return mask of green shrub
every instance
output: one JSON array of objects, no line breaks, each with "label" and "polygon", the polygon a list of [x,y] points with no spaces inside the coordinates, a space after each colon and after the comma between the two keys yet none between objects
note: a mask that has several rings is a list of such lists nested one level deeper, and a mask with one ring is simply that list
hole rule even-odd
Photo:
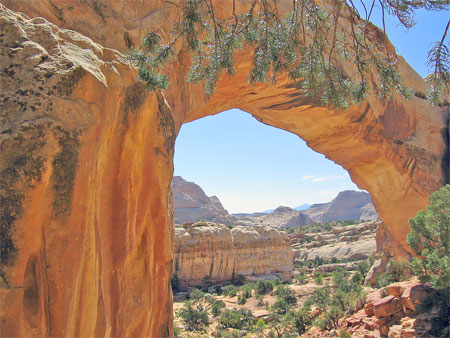
[{"label": "green shrub", "polygon": [[411,231],[407,237],[407,242],[414,251],[419,257],[413,259],[412,266],[413,272],[419,277],[422,282],[430,282],[435,289],[441,290],[450,287],[450,185],[446,185],[439,190],[430,195],[429,206],[424,210],[419,211],[415,217],[410,219]]},{"label": "green shrub", "polygon": [[317,326],[322,330],[329,330],[338,327],[339,323],[339,319],[344,315],[344,312],[339,308],[333,305],[330,309],[325,312],[323,316],[319,318],[316,322]]},{"label": "green shrub", "polygon": [[366,261],[362,261],[357,264],[357,271],[361,274],[362,278],[362,281],[364,281],[370,268],[373,263],[371,264]]},{"label": "green shrub", "polygon": [[205,295],[205,293],[204,292],[200,290],[195,288],[189,294],[189,299],[196,301],[198,301],[204,297]]},{"label": "green shrub", "polygon": [[269,293],[273,291],[274,287],[274,281],[268,280],[259,280],[256,285],[255,291],[257,294],[264,295]]},{"label": "green shrub", "polygon": [[195,305],[190,301],[186,301],[182,309],[177,312],[178,316],[186,323],[189,328],[197,330],[205,326],[209,325],[208,313],[204,310],[202,306]]},{"label": "green shrub", "polygon": [[294,311],[291,313],[293,320],[293,324],[298,334],[301,335],[306,332],[307,327],[311,325],[312,319],[311,321],[311,317],[307,311],[301,310],[299,311]]},{"label": "green shrub", "polygon": [[364,280],[363,276],[360,272],[356,272],[352,277],[351,282],[354,284],[361,285]]},{"label": "green shrub", "polygon": [[287,313],[290,307],[290,306],[286,300],[277,297],[277,299],[273,305],[272,304],[271,310],[273,313],[283,315]]},{"label": "green shrub", "polygon": [[320,285],[323,284],[323,275],[321,274],[317,274],[315,277],[314,282],[315,280],[315,283]]},{"label": "green shrub", "polygon": [[399,282],[406,279],[410,275],[406,272],[410,271],[410,264],[407,262],[399,262],[392,260],[386,265],[386,272],[377,276],[376,281],[376,287],[380,288],[384,287],[392,283]]},{"label": "green shrub", "polygon": [[253,288],[256,286],[252,283],[248,283],[250,284],[246,284],[241,287],[241,291],[242,295],[246,298],[248,298],[252,297],[252,294]]},{"label": "green shrub", "polygon": [[217,327],[215,332],[214,335],[215,338],[239,338],[244,337],[247,335],[247,331],[243,330],[226,330],[220,327]]},{"label": "green shrub", "polygon": [[255,318],[251,312],[252,311],[246,310],[248,309],[232,310],[226,309],[221,312],[219,323],[223,328],[232,328],[241,330],[247,328],[251,327]]},{"label": "green shrub", "polygon": [[174,338],[181,338],[181,329],[174,324],[173,326]]},{"label": "green shrub", "polygon": [[288,286],[282,284],[278,286],[275,292],[277,298],[280,298],[284,300],[289,304],[296,304],[297,300],[297,298],[295,292]]},{"label": "green shrub", "polygon": [[222,294],[229,297],[233,297],[237,295],[238,289],[236,286],[232,285],[227,285],[222,287]]},{"label": "green shrub", "polygon": [[211,312],[213,316],[217,316],[220,314],[221,310],[221,309],[225,308],[225,302],[224,302],[221,300],[214,299],[211,303]]},{"label": "green shrub", "polygon": [[299,273],[293,277],[294,281],[299,284],[302,285],[307,283],[309,279],[307,273],[304,271],[299,271]]},{"label": "green shrub", "polygon": [[238,304],[243,305],[246,303],[247,299],[247,297],[242,293],[241,292],[238,296]]}]

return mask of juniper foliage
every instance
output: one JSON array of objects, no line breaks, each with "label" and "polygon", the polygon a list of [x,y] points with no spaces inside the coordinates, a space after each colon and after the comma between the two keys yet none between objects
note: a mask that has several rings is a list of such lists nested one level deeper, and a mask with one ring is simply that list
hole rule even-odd
[{"label": "juniper foliage", "polygon": [[[275,83],[281,73],[286,73],[292,81],[300,81],[303,92],[321,104],[345,109],[351,105],[363,101],[370,90],[374,90],[381,100],[389,100],[395,92],[408,99],[414,94],[412,89],[404,85],[397,69],[398,60],[394,49],[386,39],[385,34],[369,22],[375,7],[382,11],[383,23],[385,14],[394,15],[404,27],[409,28],[415,24],[414,10],[442,11],[450,8],[449,0],[419,0],[412,2],[408,0],[361,0],[362,14],[351,0],[331,0],[323,8],[314,0],[292,0],[287,15],[278,14],[278,0],[251,0],[247,12],[236,14],[236,0],[229,1],[233,14],[227,18],[220,17],[215,9],[216,2],[212,0],[184,0],[179,8],[177,19],[169,29],[171,34],[165,34],[163,26],[147,33],[140,48],[131,50],[130,58],[137,68],[140,79],[146,82],[149,90],[166,89],[169,81],[162,69],[170,57],[175,55],[180,48],[187,48],[191,54],[191,67],[187,75],[187,81],[195,83],[202,82],[207,94],[212,94],[222,73],[232,76],[235,72],[235,54],[244,47],[253,50],[253,66],[249,72],[248,79],[250,83],[265,82]],[[434,44],[429,53],[429,66],[434,72],[428,79],[432,84],[427,98],[434,103],[442,103],[444,94],[450,89],[449,50],[445,43],[450,21],[444,31],[442,39]]]}]

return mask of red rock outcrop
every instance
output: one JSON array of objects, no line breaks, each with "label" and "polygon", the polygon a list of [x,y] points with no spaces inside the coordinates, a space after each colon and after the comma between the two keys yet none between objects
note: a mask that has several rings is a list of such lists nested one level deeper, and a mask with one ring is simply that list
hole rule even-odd
[{"label": "red rock outcrop", "polygon": [[292,249],[286,233],[265,226],[243,227],[239,226],[232,229],[228,229],[225,225],[208,222],[198,222],[186,227],[175,229],[174,271],[181,285],[203,285],[206,279],[211,282],[219,282],[230,281],[238,276],[265,275],[276,275],[284,279],[288,279],[292,277],[293,266]]},{"label": "red rock outcrop", "polygon": [[[408,250],[404,240],[409,230],[408,219],[427,204],[427,195],[444,184],[448,170],[445,155],[447,145],[443,136],[447,131],[447,112],[416,98],[406,102],[398,97],[387,103],[380,103],[373,94],[362,104],[345,111],[318,106],[302,94],[299,85],[281,75],[276,85],[262,84],[252,86],[246,81],[251,59],[245,49],[236,57],[236,74],[233,78],[221,77],[215,94],[210,97],[204,94],[202,86],[185,83],[185,77],[189,63],[189,54],[182,51],[168,67],[171,87],[162,94],[147,93],[143,85],[136,83],[136,73],[116,50],[123,51],[132,44],[137,45],[144,32],[169,20],[176,10],[176,2],[146,1],[1,0],[12,12],[0,6],[1,42],[1,119],[2,175],[7,227],[1,273],[1,334],[20,336],[166,336],[171,334],[171,302],[169,284],[172,254],[172,224],[170,184],[172,173],[173,142],[182,123],[237,107],[249,112],[262,122],[297,134],[312,148],[345,168],[358,186],[369,191],[378,213],[390,235],[389,244],[399,249],[394,254],[401,258]],[[407,84],[425,93],[424,81],[400,58],[399,68]],[[227,16],[233,11],[229,2],[215,1],[217,14]],[[248,1],[237,1],[236,12],[248,6]],[[279,2],[279,11],[285,11],[290,1]]]}]

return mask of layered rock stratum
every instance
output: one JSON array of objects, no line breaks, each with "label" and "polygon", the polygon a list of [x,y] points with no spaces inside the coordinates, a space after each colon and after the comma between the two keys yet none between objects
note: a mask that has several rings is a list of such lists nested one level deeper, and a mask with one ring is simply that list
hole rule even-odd
[{"label": "layered rock stratum", "polygon": [[208,197],[200,186],[193,182],[189,182],[178,176],[174,176],[171,185],[173,197],[174,220],[175,224],[182,224],[190,222],[196,222],[202,220],[207,220],[220,223],[231,224],[235,222],[236,218],[228,213],[222,205],[219,199],[215,196]]},{"label": "layered rock stratum", "polygon": [[[236,74],[232,77],[221,75],[214,95],[206,95],[201,84],[185,83],[190,61],[188,52],[182,49],[166,68],[171,86],[163,92],[149,93],[137,79],[136,72],[122,54],[132,45],[137,46],[147,30],[172,22],[182,1],[0,0],[0,79],[2,86],[0,97],[2,234],[1,279],[1,336],[144,336],[163,337],[172,335],[172,309],[169,282],[172,268],[173,242],[172,201],[170,187],[173,170],[173,144],[182,124],[233,108],[250,112],[261,122],[292,132],[305,140],[309,147],[344,167],[359,188],[369,191],[378,214],[385,224],[386,253],[403,260],[410,252],[405,240],[409,229],[408,220],[428,204],[428,195],[448,182],[448,111],[446,107],[433,107],[419,97],[406,101],[398,97],[382,103],[372,92],[364,102],[344,111],[322,106],[302,93],[301,85],[281,74],[275,84],[248,84],[247,75],[252,66],[250,49],[242,49],[236,57]],[[419,92],[426,92],[425,81],[399,56],[398,68],[406,84]],[[216,15],[226,17],[241,13],[251,5],[248,1],[231,2],[215,0]],[[283,0],[277,5],[281,15],[289,8],[291,1]],[[380,37],[380,30],[370,26]]]},{"label": "layered rock stratum", "polygon": [[187,226],[175,228],[175,237],[174,264],[173,273],[177,275],[180,285],[202,285],[205,281],[212,282],[224,282],[239,278],[237,276],[272,275],[277,276],[283,279],[288,279],[292,277],[293,265],[292,249],[286,233],[277,230],[273,228],[261,226],[245,227],[238,226],[230,229],[224,225],[210,222],[198,222]]}]

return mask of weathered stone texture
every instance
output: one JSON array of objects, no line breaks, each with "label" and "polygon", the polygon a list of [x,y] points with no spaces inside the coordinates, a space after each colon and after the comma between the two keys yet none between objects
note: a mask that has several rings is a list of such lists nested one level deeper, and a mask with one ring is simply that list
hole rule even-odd
[{"label": "weathered stone texture", "polygon": [[262,226],[246,227],[239,226],[232,229],[228,229],[225,225],[208,222],[198,222],[184,228],[176,227],[175,232],[175,251],[173,273],[177,275],[178,279],[182,285],[202,285],[205,281],[216,282],[230,281],[240,275],[244,276],[257,275],[276,275],[287,280],[292,277],[293,266],[292,249],[285,233],[272,228]]},{"label": "weathered stone texture", "polygon": [[[392,255],[399,258],[407,256],[406,235],[409,231],[408,219],[427,204],[429,194],[444,184],[448,173],[446,153],[447,110],[429,105],[418,97],[406,102],[399,98],[383,104],[373,94],[362,104],[345,111],[319,106],[303,95],[298,85],[281,75],[276,84],[249,85],[246,79],[252,61],[246,49],[236,56],[236,75],[232,78],[221,76],[215,95],[207,96],[201,86],[185,83],[190,56],[183,50],[167,68],[171,85],[165,93],[145,94],[141,85],[136,83],[136,73],[120,53],[132,44],[136,45],[146,31],[168,21],[176,9],[171,1],[145,1],[1,0],[0,16],[1,34],[1,141],[8,155],[1,163],[15,163],[28,170],[9,170],[16,195],[4,189],[14,208],[14,221],[9,235],[16,249],[2,266],[1,325],[2,335],[29,336],[166,336],[171,334],[171,300],[169,286],[173,238],[170,184],[173,168],[173,143],[181,124],[237,107],[249,112],[262,122],[294,133],[304,139],[311,148],[344,167],[358,186],[369,191],[378,214],[389,232],[389,240],[395,248]],[[399,68],[407,84],[425,93],[425,82],[400,58]],[[228,1],[215,1],[217,15],[230,16],[232,7]],[[249,5],[249,1],[237,1],[236,9],[238,13]],[[278,3],[281,14],[289,6],[290,0]],[[29,147],[32,142],[39,149],[31,152]],[[13,144],[20,144],[15,155],[12,150]]]}]

